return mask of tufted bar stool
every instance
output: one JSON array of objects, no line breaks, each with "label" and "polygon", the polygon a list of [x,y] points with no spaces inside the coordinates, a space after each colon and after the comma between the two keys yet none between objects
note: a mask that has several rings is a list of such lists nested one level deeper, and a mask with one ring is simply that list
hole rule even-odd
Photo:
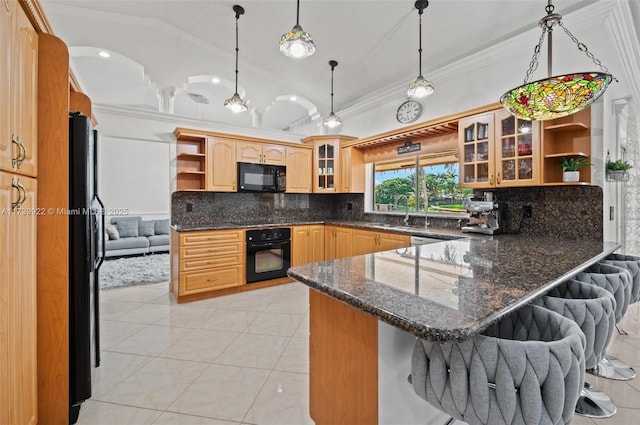
[{"label": "tufted bar stool", "polygon": [[[574,280],[570,280],[562,283],[543,296],[533,301],[532,304],[544,307],[576,322],[586,337],[585,356],[585,368],[590,369],[595,368],[601,359],[612,335],[615,323],[615,299],[610,292],[598,286]],[[603,418],[613,416],[616,411],[616,406],[607,395],[585,381],[575,409],[576,413],[590,417]]]},{"label": "tufted bar stool", "polygon": [[412,357],[412,384],[417,395],[438,409],[471,425],[495,425],[570,424],[573,417],[575,406],[584,381],[584,350],[586,342],[583,333],[575,322],[549,310],[533,305],[526,305],[490,326],[481,334],[460,342],[439,342],[416,339]]},{"label": "tufted bar stool", "polygon": [[620,254],[611,254],[602,261],[601,263],[613,265],[617,267],[623,268],[628,270],[632,277],[632,281],[631,298],[630,303],[636,303],[640,301],[640,257]]},{"label": "tufted bar stool", "polygon": [[[631,299],[632,277],[629,271],[620,268],[610,264],[601,263],[597,263],[586,270],[576,275],[575,280],[596,285],[612,293],[616,301],[615,318],[616,325],[620,321],[626,312]],[[629,380],[634,378],[636,374],[633,368],[616,358],[605,353],[596,367],[587,371],[593,375],[616,380]]]}]

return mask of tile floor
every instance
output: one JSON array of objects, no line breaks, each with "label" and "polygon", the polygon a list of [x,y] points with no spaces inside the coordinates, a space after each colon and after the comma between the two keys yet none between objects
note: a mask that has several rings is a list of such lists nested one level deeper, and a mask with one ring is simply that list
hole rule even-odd
[{"label": "tile floor", "polygon": [[[206,425],[259,424],[295,425],[312,424],[308,411],[308,288],[298,282],[260,290],[177,305],[168,292],[168,283],[104,290],[101,295],[101,321],[102,365],[97,370],[93,397],[82,406],[78,425],[201,424]],[[627,382],[617,382],[588,376],[590,383],[607,392],[618,406],[618,413],[608,420],[597,420],[576,416],[573,425],[631,425],[640,423],[640,378]],[[621,325],[630,335],[626,336],[615,335],[608,351],[640,370],[640,302],[630,307]]]}]

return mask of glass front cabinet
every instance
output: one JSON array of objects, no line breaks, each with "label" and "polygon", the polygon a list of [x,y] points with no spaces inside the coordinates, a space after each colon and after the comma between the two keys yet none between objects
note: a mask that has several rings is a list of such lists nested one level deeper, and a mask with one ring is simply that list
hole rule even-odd
[{"label": "glass front cabinet", "polygon": [[458,129],[459,135],[459,143],[461,155],[460,182],[460,187],[477,188],[528,186],[540,184],[540,123],[518,119],[505,110],[501,110],[493,112],[479,115],[460,120]]}]

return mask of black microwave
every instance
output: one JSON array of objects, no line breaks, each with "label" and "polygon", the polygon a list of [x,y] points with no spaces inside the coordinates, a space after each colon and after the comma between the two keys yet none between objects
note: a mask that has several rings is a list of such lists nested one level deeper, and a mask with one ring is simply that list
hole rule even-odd
[{"label": "black microwave", "polygon": [[243,192],[284,192],[286,189],[286,166],[281,166],[239,162],[237,163],[238,175],[238,191]]}]

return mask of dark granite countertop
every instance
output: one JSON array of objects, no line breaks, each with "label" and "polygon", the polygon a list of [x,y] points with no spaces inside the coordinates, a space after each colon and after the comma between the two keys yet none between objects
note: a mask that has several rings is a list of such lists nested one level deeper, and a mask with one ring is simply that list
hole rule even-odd
[{"label": "dark granite countertop", "polygon": [[431,227],[430,228],[390,225],[366,221],[354,221],[334,220],[329,219],[325,220],[305,221],[292,221],[288,220],[274,221],[261,221],[251,222],[247,221],[225,222],[204,225],[200,224],[178,225],[172,225],[173,229],[179,232],[216,230],[235,229],[246,229],[289,226],[321,224],[357,228],[369,230],[377,230],[409,235],[427,236],[438,239],[454,239],[468,237],[476,237],[476,234],[464,233],[459,230]]},{"label": "dark granite countertop", "polygon": [[618,249],[620,244],[613,242],[570,240],[514,235],[487,236],[444,241],[432,244],[298,266],[289,269],[288,275],[312,288],[350,305],[396,327],[422,338],[440,341],[463,340],[480,332],[492,323],[544,293],[551,288]]}]

